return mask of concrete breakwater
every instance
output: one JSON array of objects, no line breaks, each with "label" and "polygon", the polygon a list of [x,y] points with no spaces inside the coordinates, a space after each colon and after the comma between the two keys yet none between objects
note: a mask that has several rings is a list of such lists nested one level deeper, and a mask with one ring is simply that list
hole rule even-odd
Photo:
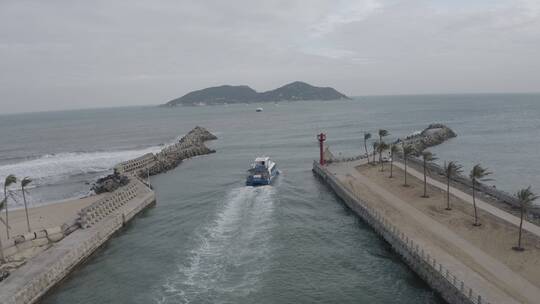
[{"label": "concrete breakwater", "polygon": [[373,228],[381,237],[385,239],[402,258],[404,262],[422,278],[449,303],[468,303],[475,304],[488,303],[480,294],[442,264],[438,262],[437,257],[431,254],[420,245],[410,236],[401,231],[398,227],[392,224],[380,211],[376,210],[363,202],[359,196],[348,189],[330,172],[324,167],[315,162],[313,163],[313,171],[323,182],[329,186],[340,199],[352,210]]},{"label": "concrete breakwater", "polygon": [[[92,221],[85,221],[84,229],[78,229],[40,254],[28,260],[26,264],[14,271],[7,279],[0,283],[0,303],[7,304],[34,303],[41,297],[53,286],[59,282],[71,272],[74,268],[88,257],[126,223],[142,210],[155,203],[155,193],[139,180],[134,179],[127,186],[107,195],[87,210],[83,211],[83,217],[88,218],[88,212],[93,211]],[[119,202],[119,209],[109,208],[108,202]]]},{"label": "concrete breakwater", "polygon": [[[100,195],[85,198],[82,204],[79,199],[63,202],[83,206],[76,214],[55,214],[55,217],[63,217],[63,224],[12,238],[6,243],[7,262],[1,265],[5,274],[9,272],[9,276],[0,282],[0,304],[18,304],[35,303],[51,288],[69,274],[76,266],[82,262],[141,211],[156,203],[155,194],[151,187],[140,177],[160,173],[174,168],[185,158],[215,152],[204,145],[204,141],[217,138],[204,128],[196,127],[178,142],[165,148],[157,154],[148,154],[138,158],[118,164],[114,169],[114,173],[99,180],[94,187]],[[49,207],[54,213],[63,212],[53,204],[42,208]]]},{"label": "concrete breakwater", "polygon": [[209,154],[216,152],[204,144],[205,141],[218,139],[217,137],[204,128],[198,126],[193,129],[176,143],[165,147],[159,152],[155,154],[148,153],[137,158],[120,163],[114,167],[114,173],[106,177],[100,179],[93,185],[92,189],[97,193],[110,192],[126,184],[129,176],[135,176],[143,178],[170,170],[176,167],[185,159],[201,155]]}]

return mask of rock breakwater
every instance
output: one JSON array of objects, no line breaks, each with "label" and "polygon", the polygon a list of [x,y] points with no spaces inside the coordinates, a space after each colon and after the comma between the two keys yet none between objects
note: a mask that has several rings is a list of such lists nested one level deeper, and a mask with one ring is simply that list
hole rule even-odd
[{"label": "rock breakwater", "polygon": [[414,155],[419,157],[423,151],[428,148],[434,146],[438,145],[444,142],[449,139],[458,136],[455,132],[444,124],[436,123],[435,124],[431,124],[425,129],[421,132],[410,135],[405,138],[396,140],[396,143],[412,146],[415,150]]},{"label": "rock breakwater", "polygon": [[129,176],[146,177],[158,174],[175,168],[184,160],[193,157],[206,154],[215,153],[215,150],[208,148],[205,144],[206,141],[218,139],[217,137],[206,129],[202,127],[197,126],[174,144],[166,146],[159,152],[155,154],[149,153],[137,158],[120,163],[114,167],[114,173],[110,175],[100,179],[92,186],[92,190],[96,193],[111,192],[126,184],[129,180]]}]

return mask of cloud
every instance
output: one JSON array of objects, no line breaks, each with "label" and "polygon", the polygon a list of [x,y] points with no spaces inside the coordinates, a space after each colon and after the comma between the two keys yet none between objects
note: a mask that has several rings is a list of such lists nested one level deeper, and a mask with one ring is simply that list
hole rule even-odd
[{"label": "cloud", "polygon": [[45,110],[95,106],[161,103],[195,89],[227,83],[249,85],[259,90],[269,89],[293,80],[302,80],[325,86],[333,86],[351,95],[409,93],[446,93],[494,91],[537,91],[540,76],[537,72],[540,68],[540,3],[536,0],[313,0],[225,1],[171,0],[153,1],[149,0],[43,1],[2,0],[0,6],[0,101],[3,111]]},{"label": "cloud", "polygon": [[328,14],[322,18],[322,20],[316,23],[311,26],[312,34],[315,37],[322,36],[332,32],[339,27],[351,23],[360,21],[375,13],[383,7],[382,2],[377,0],[359,0],[357,1],[336,1],[336,7]]}]

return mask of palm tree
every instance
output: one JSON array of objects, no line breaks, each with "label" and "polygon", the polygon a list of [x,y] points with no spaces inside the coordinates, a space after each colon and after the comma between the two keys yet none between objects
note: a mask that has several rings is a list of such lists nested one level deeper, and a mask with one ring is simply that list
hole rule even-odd
[{"label": "palm tree", "polygon": [[6,223],[5,221],[7,237],[9,240],[9,227],[8,208],[8,194],[7,187],[8,187],[12,184],[17,182],[17,179],[15,175],[11,174],[6,177],[4,184],[4,201],[5,205],[4,205],[6,212],[5,211],[6,217]]},{"label": "palm tree", "polygon": [[392,178],[393,176],[393,161],[394,157],[398,152],[399,154],[399,146],[395,144],[392,144],[390,148],[390,154],[391,152],[390,159],[390,174],[389,178]]},{"label": "palm tree", "polygon": [[26,186],[32,182],[32,180],[28,177],[26,177],[22,179],[20,183],[21,185],[21,190],[23,198],[25,209],[27,224],[28,232],[32,232],[31,231],[28,212],[27,203],[25,195],[25,186]]},{"label": "palm tree", "polygon": [[364,133],[364,145],[367,158],[368,164],[370,160],[369,159],[369,155],[367,147],[367,139],[368,141],[371,137],[371,133],[365,132]]},{"label": "palm tree", "polygon": [[512,248],[517,251],[522,251],[525,249],[521,245],[522,232],[523,218],[528,209],[532,204],[532,202],[539,198],[533,193],[530,186],[528,188],[522,189],[516,193],[516,196],[519,201],[520,207],[520,221],[519,232],[518,245]]},{"label": "palm tree", "polygon": [[383,140],[382,143],[381,141],[377,147],[377,149],[379,153],[380,162],[381,166],[381,172],[385,171],[384,170],[384,162],[382,160],[382,152],[383,152],[388,149],[389,146]]},{"label": "palm tree", "polygon": [[423,164],[424,186],[424,192],[422,196],[424,198],[428,198],[429,196],[427,193],[427,175],[428,171],[430,171],[427,165],[428,163],[433,161],[437,159],[435,156],[435,154],[429,151],[424,151],[422,152]]},{"label": "palm tree", "polygon": [[446,176],[447,180],[447,205],[446,210],[451,210],[450,203],[450,182],[452,177],[462,172],[462,166],[457,163],[457,162],[453,161],[449,161],[447,164],[445,161],[444,170],[444,175]]},{"label": "palm tree", "polygon": [[[3,249],[3,246],[0,237],[0,264],[6,261],[5,260]],[[0,202],[0,212],[3,209],[6,203],[6,199],[5,198],[1,201]],[[6,230],[8,229],[6,224]],[[1,221],[1,216],[0,219]],[[2,221],[3,223],[3,220]]]},{"label": "palm tree", "polygon": [[372,146],[373,148],[373,163],[375,166],[375,158],[377,150],[378,150],[379,142],[375,142],[377,141],[373,142]]},{"label": "palm tree", "polygon": [[[382,145],[383,141],[383,137],[390,135],[388,134],[390,133],[386,130],[384,129],[380,129],[378,130],[379,140],[379,144]],[[382,163],[382,149],[379,153],[379,162]]]},{"label": "palm tree", "polygon": [[404,145],[402,142],[402,149],[404,161],[405,170],[404,179],[404,185],[402,185],[406,187],[410,186],[407,184],[407,159],[414,153],[415,149],[410,145]]},{"label": "palm tree", "polygon": [[485,178],[493,172],[489,172],[486,168],[483,168],[480,164],[476,164],[471,170],[469,175],[472,182],[472,192],[474,212],[474,216],[475,220],[473,225],[475,226],[479,226],[482,224],[478,222],[477,208],[475,198],[475,190],[476,186],[479,181],[488,181],[492,179],[490,179]]}]

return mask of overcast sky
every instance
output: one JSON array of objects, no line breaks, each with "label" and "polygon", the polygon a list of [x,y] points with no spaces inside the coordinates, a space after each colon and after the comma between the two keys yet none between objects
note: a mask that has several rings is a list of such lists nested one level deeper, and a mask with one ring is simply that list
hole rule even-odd
[{"label": "overcast sky", "polygon": [[78,0],[0,0],[0,113],[146,104],[160,104],[196,89],[223,84],[246,84],[259,91],[270,89],[299,79],[315,85],[331,86],[348,95],[495,92],[538,92],[540,81],[540,0],[349,0],[222,1],[186,0],[157,1],[153,0],[106,0],[102,1]]}]

